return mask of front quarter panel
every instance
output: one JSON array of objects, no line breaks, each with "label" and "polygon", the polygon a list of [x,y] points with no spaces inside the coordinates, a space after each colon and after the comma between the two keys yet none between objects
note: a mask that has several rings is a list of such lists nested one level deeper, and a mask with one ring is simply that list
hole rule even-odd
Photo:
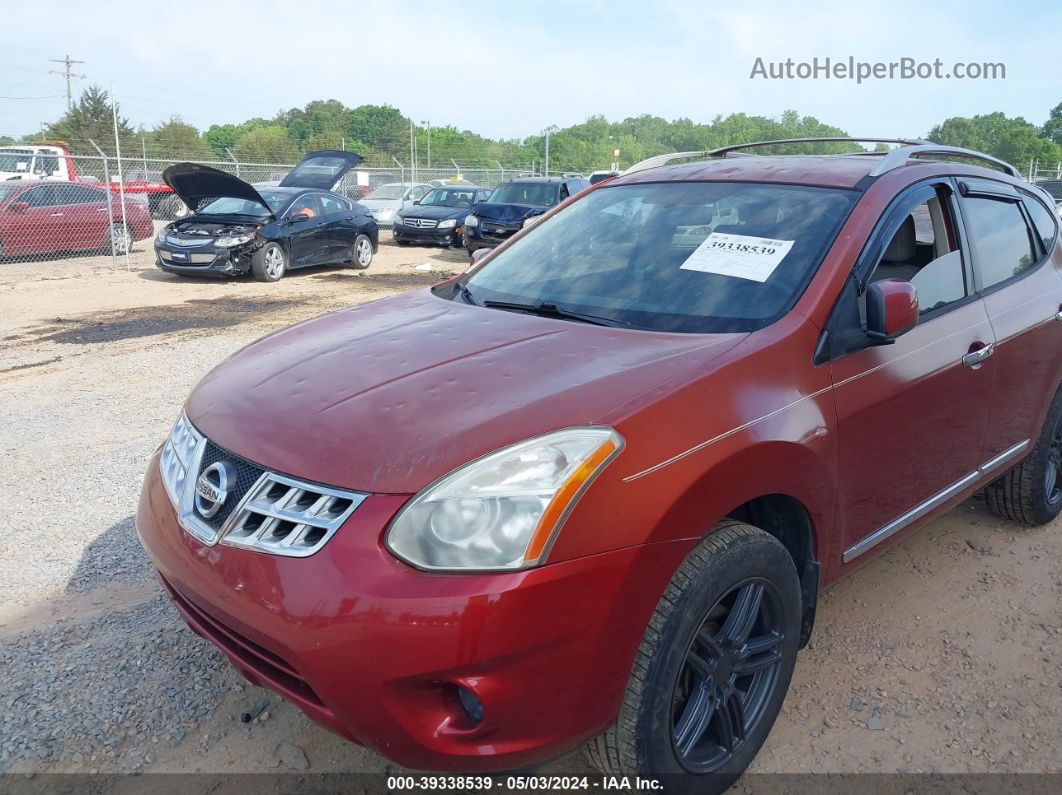
[{"label": "front quarter panel", "polygon": [[791,314],[774,325],[752,335],[710,366],[712,371],[685,378],[686,384],[666,383],[626,405],[605,419],[623,434],[627,447],[586,492],[557,537],[549,559],[554,561],[631,545],[688,539],[691,545],[708,533],[717,522],[747,500],[770,494],[786,494],[799,500],[808,511],[816,531],[815,548],[820,559],[824,559],[835,509],[836,469],[836,421],[829,368],[812,366],[811,359],[819,331],[802,317]]}]

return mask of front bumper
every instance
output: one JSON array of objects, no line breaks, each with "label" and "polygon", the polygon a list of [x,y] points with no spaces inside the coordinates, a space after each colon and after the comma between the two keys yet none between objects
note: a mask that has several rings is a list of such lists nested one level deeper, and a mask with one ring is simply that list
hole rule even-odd
[{"label": "front bumper", "polygon": [[461,237],[461,226],[442,229],[436,228],[421,228],[395,224],[393,228],[393,235],[395,240],[419,243],[427,243],[441,245],[454,245],[459,244]]},{"label": "front bumper", "polygon": [[[225,546],[206,546],[181,529],[158,472],[157,454],[150,464],[136,518],[139,537],[189,626],[217,645],[249,680],[282,694],[322,725],[409,768],[482,772],[511,769],[560,756],[603,730],[616,717],[637,646],[660,593],[655,586],[661,572],[673,571],[687,550],[683,544],[657,544],[627,548],[516,573],[442,574],[417,571],[394,558],[381,545],[381,533],[407,496],[369,496],[321,551],[307,558],[288,558]],[[484,719],[476,724],[459,704],[457,685],[471,689],[483,703]]]},{"label": "front bumper", "polygon": [[160,245],[155,242],[156,266],[163,270],[188,274],[239,275],[247,273],[251,265],[251,253],[225,248],[215,248],[211,245],[192,248],[182,248],[166,245]]}]

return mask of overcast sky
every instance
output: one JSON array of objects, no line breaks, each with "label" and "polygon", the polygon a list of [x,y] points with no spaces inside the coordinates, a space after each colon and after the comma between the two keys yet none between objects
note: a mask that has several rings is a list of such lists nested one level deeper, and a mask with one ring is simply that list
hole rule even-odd
[{"label": "overcast sky", "polygon": [[[174,114],[199,127],[263,116],[316,99],[335,98],[350,106],[389,103],[413,118],[473,130],[495,137],[523,137],[551,124],[567,126],[599,113],[613,120],[645,113],[704,122],[734,112],[776,116],[789,107],[862,135],[921,136],[944,117],[1001,111],[1039,124],[1062,98],[1058,39],[1062,26],[1062,2],[1043,0],[1020,3],[821,3],[769,2],[712,4],[661,0],[574,3],[406,2],[399,0],[347,3],[299,1],[149,3],[144,0],[73,3],[55,0],[46,5],[12,4],[4,12],[5,41],[0,64],[0,134],[30,133],[65,110],[64,83],[47,60],[68,55],[86,62],[74,67],[88,79],[75,81],[75,92],[91,83],[113,86],[122,110],[134,125],[151,125]],[[816,56],[867,61],[942,60],[947,71],[955,61],[1005,63],[1006,80],[872,80],[861,84],[833,79],[769,81],[749,78],[755,61],[808,60]]]}]

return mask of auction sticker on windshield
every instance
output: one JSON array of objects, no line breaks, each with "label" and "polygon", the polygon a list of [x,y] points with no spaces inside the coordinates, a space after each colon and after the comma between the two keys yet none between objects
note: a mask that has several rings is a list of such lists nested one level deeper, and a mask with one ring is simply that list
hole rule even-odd
[{"label": "auction sticker on windshield", "polygon": [[742,235],[713,232],[697,247],[680,267],[682,269],[735,277],[763,283],[767,280],[791,249],[795,241],[769,239]]}]

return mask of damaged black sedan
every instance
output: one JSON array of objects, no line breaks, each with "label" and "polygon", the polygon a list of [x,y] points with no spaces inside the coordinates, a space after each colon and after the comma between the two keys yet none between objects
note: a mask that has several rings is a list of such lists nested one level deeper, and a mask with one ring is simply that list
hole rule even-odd
[{"label": "damaged black sedan", "polygon": [[193,163],[177,163],[164,171],[164,180],[194,213],[161,228],[154,241],[158,268],[177,274],[234,276],[249,274],[261,281],[278,281],[289,269],[318,265],[350,264],[357,268],[368,268],[378,247],[378,227],[366,208],[330,190],[362,157],[354,153],[334,150],[322,150],[309,153],[276,187],[256,187],[224,171]]}]

